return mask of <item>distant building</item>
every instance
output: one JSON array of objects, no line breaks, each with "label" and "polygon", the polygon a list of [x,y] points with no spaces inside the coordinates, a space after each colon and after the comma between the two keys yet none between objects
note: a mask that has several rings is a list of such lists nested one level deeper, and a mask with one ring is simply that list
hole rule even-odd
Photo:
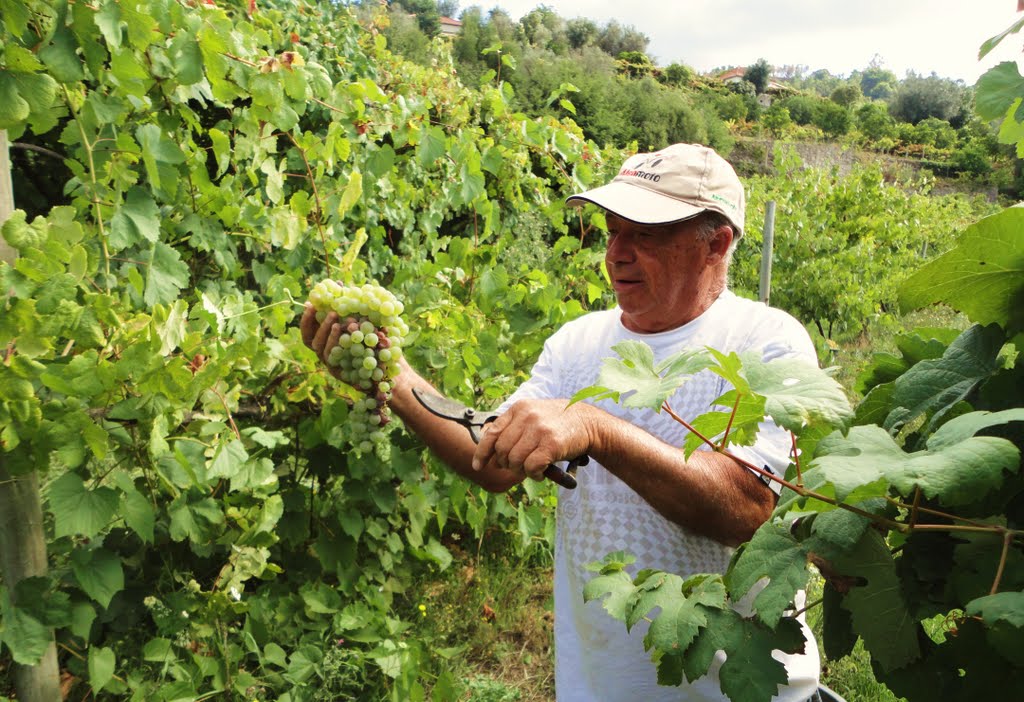
[{"label": "distant building", "polygon": [[460,32],[462,23],[458,20],[443,16],[439,18],[440,26],[440,32],[442,36],[447,36],[451,37],[458,36]]},{"label": "distant building", "polygon": [[[766,87],[765,92],[758,96],[758,102],[763,107],[769,107],[774,96],[775,97],[795,93],[795,89],[788,85],[781,83],[770,78]],[[713,77],[719,81],[726,84],[734,84],[743,81],[748,67],[737,67],[725,71]]]},{"label": "distant building", "polygon": [[726,71],[717,75],[716,78],[721,82],[729,84],[741,82],[744,78],[747,68],[745,67],[738,67]]}]

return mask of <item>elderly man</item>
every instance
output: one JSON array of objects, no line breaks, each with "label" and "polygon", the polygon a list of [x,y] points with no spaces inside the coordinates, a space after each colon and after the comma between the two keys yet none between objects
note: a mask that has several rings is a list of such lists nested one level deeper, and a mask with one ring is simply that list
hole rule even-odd
[{"label": "elderly man", "polygon": [[[642,644],[643,626],[630,632],[602,611],[600,602],[583,603],[582,590],[590,574],[584,566],[618,549],[636,555],[638,568],[655,568],[683,575],[726,570],[732,548],[748,539],[774,508],[775,492],[762,478],[723,454],[698,450],[687,461],[680,449],[687,431],[672,418],[646,410],[627,409],[610,402],[567,404],[567,398],[596,382],[603,359],[614,355],[611,346],[626,340],[641,340],[653,348],[656,360],[688,348],[711,347],[725,352],[759,350],[765,360],[794,356],[816,363],[815,349],[802,325],[785,313],[736,296],[726,286],[732,251],[744,228],[744,190],[732,167],[710,148],[680,143],[658,152],[631,156],[611,183],[568,199],[571,205],[595,204],[606,211],[609,235],[605,260],[618,305],[611,310],[591,313],[565,325],[550,337],[528,380],[502,405],[502,413],[476,446],[462,427],[432,415],[413,398],[413,388],[432,391],[430,384],[406,365],[396,381],[391,404],[396,413],[454,470],[491,491],[505,491],[528,477],[540,480],[548,464],[586,454],[593,460],[581,472],[579,488],[559,491],[555,565],[555,626],[556,692],[559,702],[624,702],[628,700],[724,700],[716,675],[720,660],[705,677],[679,688],[657,686],[655,670]],[[815,641],[805,626],[808,642],[805,655],[774,654],[786,664],[790,682],[775,699],[796,702],[815,696],[819,664]],[[727,388],[720,377],[705,372],[693,379],[670,400],[677,414],[688,420],[706,412]],[[781,473],[788,463],[789,441],[777,428],[765,425],[755,446],[737,452],[746,460]],[[308,311],[302,322],[304,340],[322,356],[341,332],[330,316],[318,327]]]}]

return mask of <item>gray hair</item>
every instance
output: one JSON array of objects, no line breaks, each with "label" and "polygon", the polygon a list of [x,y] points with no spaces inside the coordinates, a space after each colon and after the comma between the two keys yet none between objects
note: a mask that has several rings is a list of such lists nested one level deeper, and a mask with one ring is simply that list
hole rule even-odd
[{"label": "gray hair", "polygon": [[733,233],[733,239],[726,254],[726,266],[728,267],[731,262],[733,253],[738,243],[739,239],[735,225],[723,214],[710,210],[706,210],[697,217],[697,237],[701,240],[706,241],[710,241],[718,229],[724,226],[729,227]]}]

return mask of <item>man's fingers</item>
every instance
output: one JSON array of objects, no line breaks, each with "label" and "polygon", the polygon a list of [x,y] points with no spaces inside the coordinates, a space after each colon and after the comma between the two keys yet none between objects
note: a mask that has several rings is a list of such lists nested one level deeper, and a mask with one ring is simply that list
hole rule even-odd
[{"label": "man's fingers", "polygon": [[315,309],[312,305],[307,303],[300,320],[300,332],[303,343],[308,347],[312,348],[313,340],[318,328],[318,324],[316,321],[316,313]]},{"label": "man's fingers", "polygon": [[[337,325],[338,316],[335,312],[330,312],[319,326],[309,346],[326,362],[325,351],[330,348],[328,345],[329,338]],[[340,336],[340,328],[337,335]]]},{"label": "man's fingers", "polygon": [[474,453],[472,464],[473,470],[479,471],[493,459],[495,450],[494,446],[501,432],[500,429],[495,426],[501,418],[496,421],[486,425],[482,428],[481,435],[481,439]]}]

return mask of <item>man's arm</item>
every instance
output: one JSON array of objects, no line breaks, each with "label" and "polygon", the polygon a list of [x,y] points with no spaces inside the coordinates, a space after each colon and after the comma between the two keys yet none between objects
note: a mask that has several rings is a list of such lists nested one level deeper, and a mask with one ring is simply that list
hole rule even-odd
[{"label": "man's arm", "polygon": [[[467,430],[456,422],[438,417],[423,407],[412,394],[413,387],[437,394],[437,390],[402,358],[400,362],[402,370],[394,380],[389,405],[411,431],[421,438],[432,451],[455,471],[492,492],[503,492],[522,481],[523,475],[495,467],[486,470],[474,471],[471,465],[476,446]],[[300,331],[304,343],[315,352],[331,373],[336,373],[326,361],[329,350],[335,346],[342,332],[337,315],[330,312],[321,324],[317,324],[315,310],[309,305],[300,320]]]},{"label": "man's arm", "polygon": [[[587,453],[628,485],[665,517],[691,530],[732,546],[747,541],[770,514],[775,502],[775,494],[754,473],[723,454],[703,451],[694,452],[687,461],[682,450],[667,444],[632,424],[592,406],[580,403],[567,407],[567,400],[524,400],[513,405],[487,429],[474,456],[474,465],[483,469],[504,468],[513,473],[539,479],[548,463]],[[586,480],[585,468],[580,480]]]}]

